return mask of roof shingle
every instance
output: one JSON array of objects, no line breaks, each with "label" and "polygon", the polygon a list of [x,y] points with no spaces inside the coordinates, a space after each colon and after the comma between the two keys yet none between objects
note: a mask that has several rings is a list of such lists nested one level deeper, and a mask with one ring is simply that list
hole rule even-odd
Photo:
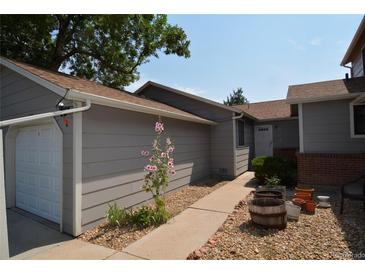
[{"label": "roof shingle", "polygon": [[259,120],[284,119],[291,118],[290,106],[284,98],[283,100],[279,100],[269,101],[239,105],[235,105],[234,107],[240,110],[245,112]]},{"label": "roof shingle", "polygon": [[87,80],[74,76],[59,72],[55,72],[24,63],[0,57],[29,72],[62,88],[71,89],[75,92],[80,92],[92,95],[101,96],[107,98],[121,101],[131,103],[142,106],[170,112],[187,117],[199,120],[207,120],[200,117],[165,104],[155,101],[137,96],[128,92],[108,87],[93,81]]},{"label": "roof shingle", "polygon": [[287,99],[293,101],[322,99],[334,97],[350,95],[353,93],[359,93],[365,91],[365,77],[357,77],[355,78],[343,79],[327,81],[298,85],[291,85],[288,90]]}]

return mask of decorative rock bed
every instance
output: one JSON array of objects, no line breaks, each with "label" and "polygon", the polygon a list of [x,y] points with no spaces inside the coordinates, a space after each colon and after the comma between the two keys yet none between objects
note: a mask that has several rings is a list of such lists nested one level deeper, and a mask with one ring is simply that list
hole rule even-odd
[{"label": "decorative rock bed", "polygon": [[298,222],[287,222],[287,228],[283,230],[273,229],[262,229],[258,228],[252,223],[246,202],[242,202],[237,206],[235,211],[230,215],[222,226],[211,238],[208,242],[199,249],[189,255],[188,259],[365,259],[365,221],[363,208],[361,202],[346,201],[347,214],[339,215],[339,202],[334,201],[331,208],[318,208],[315,215],[301,214]]}]

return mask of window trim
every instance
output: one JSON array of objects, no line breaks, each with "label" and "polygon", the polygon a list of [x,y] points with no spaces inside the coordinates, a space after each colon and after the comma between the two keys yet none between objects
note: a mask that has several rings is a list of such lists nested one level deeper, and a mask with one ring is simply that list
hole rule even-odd
[{"label": "window trim", "polygon": [[[245,122],[246,121],[242,120],[237,119],[236,122],[236,148],[242,148],[246,147],[245,132]],[[239,144],[239,122],[242,122],[243,126],[243,138],[244,144],[242,145]]]},{"label": "window trim", "polygon": [[365,134],[355,134],[355,128],[354,111],[354,106],[360,105],[364,105],[365,107],[365,102],[351,102],[350,105],[350,126],[351,138],[365,138]]}]

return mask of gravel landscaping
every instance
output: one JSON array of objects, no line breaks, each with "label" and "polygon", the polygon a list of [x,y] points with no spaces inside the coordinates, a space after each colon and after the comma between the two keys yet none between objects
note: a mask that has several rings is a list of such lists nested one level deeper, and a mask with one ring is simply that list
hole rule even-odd
[{"label": "gravel landscaping", "polygon": [[[152,227],[141,229],[134,227],[112,227],[106,222],[86,232],[79,236],[80,239],[96,244],[121,251],[123,249],[133,242],[141,238],[157,227]],[[174,192],[166,194],[165,198],[167,210],[174,216],[178,214],[187,208],[192,204],[201,198],[227,183],[226,181],[218,182],[211,180],[206,180],[192,185],[186,186]]]},{"label": "gravel landscaping", "polygon": [[298,222],[288,222],[287,228],[283,230],[257,228],[251,222],[246,202],[242,201],[236,207],[235,211],[230,215],[222,226],[209,240],[204,246],[189,255],[188,259],[365,259],[365,213],[361,202],[345,201],[345,211],[343,215],[339,215],[339,203],[332,203],[333,208],[323,209],[317,208],[315,215],[311,215],[301,214]]}]

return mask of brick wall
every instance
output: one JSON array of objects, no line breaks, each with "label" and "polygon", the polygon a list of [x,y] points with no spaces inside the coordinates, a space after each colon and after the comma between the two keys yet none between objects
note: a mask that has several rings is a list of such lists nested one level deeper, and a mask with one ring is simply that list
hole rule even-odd
[{"label": "brick wall", "polygon": [[338,186],[355,179],[365,172],[365,154],[327,154],[297,153],[298,181],[300,183],[308,184],[331,185]]},{"label": "brick wall", "polygon": [[297,160],[297,150],[299,149],[293,148],[283,148],[281,149],[274,149],[273,155],[276,156],[282,157],[293,161],[296,162]]}]

